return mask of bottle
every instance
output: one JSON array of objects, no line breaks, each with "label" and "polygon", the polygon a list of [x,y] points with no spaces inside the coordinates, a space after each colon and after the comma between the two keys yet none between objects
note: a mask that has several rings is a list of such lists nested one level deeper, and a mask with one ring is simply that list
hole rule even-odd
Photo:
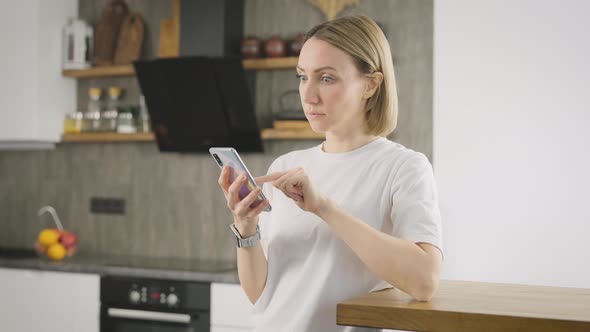
[{"label": "bottle", "polygon": [[102,113],[101,126],[101,131],[110,132],[117,132],[117,122],[119,110],[119,99],[121,95],[122,91],[121,87],[111,86],[108,90],[109,99],[108,99],[106,107]]},{"label": "bottle", "polygon": [[102,93],[102,89],[95,87],[91,87],[88,91],[89,100],[86,112],[84,114],[84,119],[82,129],[82,131],[90,132],[99,131],[101,126],[100,117],[101,119],[101,109],[100,100]]},{"label": "bottle", "polygon": [[118,113],[117,130],[118,133],[135,133],[137,130],[133,114],[132,109],[128,107],[122,107]]},{"label": "bottle", "polygon": [[139,110],[138,129],[140,132],[147,133],[151,131],[150,124],[150,119],[146,104],[145,103],[145,97],[142,95],[140,95],[139,104]]},{"label": "bottle", "polygon": [[64,133],[69,134],[77,134],[81,132],[82,130],[83,117],[83,113],[81,112],[74,112],[66,114],[64,121]]}]

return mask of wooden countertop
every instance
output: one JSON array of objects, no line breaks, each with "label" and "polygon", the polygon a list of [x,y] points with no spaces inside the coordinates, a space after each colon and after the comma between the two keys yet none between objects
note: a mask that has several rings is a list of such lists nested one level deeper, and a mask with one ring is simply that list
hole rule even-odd
[{"label": "wooden countertop", "polygon": [[456,332],[471,331],[485,332],[490,331],[508,332],[513,331],[525,332],[574,331],[590,331],[590,289],[569,288],[505,284],[442,280],[437,295],[429,302],[417,302],[408,295],[398,290],[391,289],[375,292],[338,304],[337,309],[337,325],[359,326],[416,331]]}]

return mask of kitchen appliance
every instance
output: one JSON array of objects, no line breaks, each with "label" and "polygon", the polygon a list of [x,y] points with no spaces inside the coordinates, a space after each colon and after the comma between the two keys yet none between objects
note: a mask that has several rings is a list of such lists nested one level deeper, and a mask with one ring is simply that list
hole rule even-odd
[{"label": "kitchen appliance", "polygon": [[179,40],[180,38],[179,53],[179,57],[190,56],[240,56],[240,42],[244,35],[244,0],[180,0]]},{"label": "kitchen appliance", "polygon": [[70,69],[85,69],[91,67],[91,58],[93,43],[93,29],[89,24],[82,20],[70,18],[63,29],[62,44],[62,68],[67,70]]},{"label": "kitchen appliance", "polygon": [[211,146],[231,146],[241,152],[262,152],[262,144],[253,106],[240,57],[214,57],[194,56],[192,57],[168,58],[133,62],[141,90],[146,102],[152,126],[160,151],[173,152],[207,152]]},{"label": "kitchen appliance", "polygon": [[132,277],[102,276],[100,284],[100,299],[101,303],[100,320],[100,332],[134,332],[138,331],[147,332],[210,332],[210,284],[205,282],[180,281],[152,279],[144,279]]}]

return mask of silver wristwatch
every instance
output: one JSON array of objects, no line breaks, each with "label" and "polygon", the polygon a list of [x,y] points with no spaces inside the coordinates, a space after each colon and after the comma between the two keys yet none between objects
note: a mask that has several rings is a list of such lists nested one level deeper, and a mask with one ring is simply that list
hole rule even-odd
[{"label": "silver wristwatch", "polygon": [[236,238],[237,247],[240,248],[254,247],[257,244],[261,237],[260,234],[260,230],[258,224],[256,227],[256,233],[250,237],[244,238],[242,236],[237,229],[234,224],[231,224],[230,227]]}]

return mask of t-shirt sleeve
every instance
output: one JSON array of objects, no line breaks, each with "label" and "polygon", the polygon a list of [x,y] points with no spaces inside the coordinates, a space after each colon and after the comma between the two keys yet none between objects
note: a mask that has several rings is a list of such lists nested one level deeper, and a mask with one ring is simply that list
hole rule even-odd
[{"label": "t-shirt sleeve", "polygon": [[392,235],[416,243],[428,243],[438,247],[442,251],[442,232],[441,219],[438,202],[438,194],[431,164],[423,154],[417,154],[404,162],[396,173],[391,195],[392,201],[391,219],[393,223]]}]

